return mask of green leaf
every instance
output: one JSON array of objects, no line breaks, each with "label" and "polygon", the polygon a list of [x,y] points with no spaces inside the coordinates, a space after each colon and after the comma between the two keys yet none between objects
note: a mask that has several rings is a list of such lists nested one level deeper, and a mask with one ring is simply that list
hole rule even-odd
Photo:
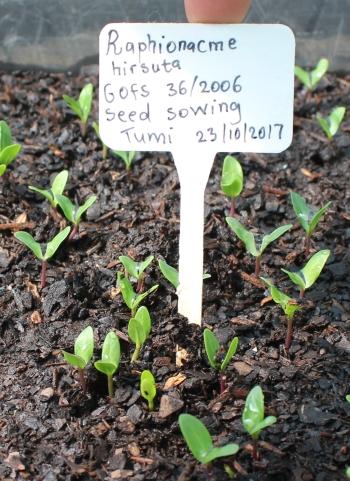
[{"label": "green leaf", "polygon": [[6,121],[2,120],[0,122],[0,152],[7,147],[12,144],[11,130]]},{"label": "green leaf", "polygon": [[145,306],[141,306],[137,311],[135,315],[135,319],[141,324],[144,330],[146,337],[146,339],[149,335],[151,330],[151,318],[148,310]]},{"label": "green leaf", "polygon": [[69,198],[63,195],[57,195],[56,198],[58,204],[62,210],[67,220],[74,224],[75,224],[75,216],[76,206],[71,202]]},{"label": "green leaf", "polygon": [[[52,183],[51,189],[54,196],[62,195],[64,191],[68,178],[69,172],[68,174],[68,170],[64,170],[62,171],[56,175]],[[57,200],[55,200],[55,207],[57,204]]]},{"label": "green leaf", "polygon": [[264,236],[259,250],[260,255],[262,255],[266,248],[274,241],[280,237],[293,227],[293,225],[291,224],[287,224],[276,229],[272,232],[269,234]]},{"label": "green leaf", "polygon": [[148,401],[148,404],[151,411],[153,408],[153,401],[156,395],[156,386],[154,377],[152,373],[148,370],[144,370],[141,374],[140,385],[140,390],[142,397]]},{"label": "green leaf", "polygon": [[138,271],[138,263],[131,259],[130,257],[126,256],[119,256],[119,259],[123,266],[126,272],[132,277],[137,280],[139,272]]},{"label": "green leaf", "polygon": [[230,217],[226,217],[226,221],[230,227],[237,236],[244,244],[248,252],[255,257],[259,257],[259,253],[256,247],[254,235],[250,231],[246,230],[244,226],[236,219]]},{"label": "green leaf", "polygon": [[245,406],[243,411],[242,420],[243,425],[247,432],[255,438],[258,438],[261,430],[266,427],[276,422],[276,418],[272,416],[265,419],[264,416],[264,395],[262,390],[260,386],[255,386],[248,394],[246,399]]},{"label": "green leaf", "polygon": [[91,359],[93,354],[94,344],[93,330],[91,326],[87,326],[79,335],[76,340],[74,346],[74,354],[84,360],[85,364],[84,368],[88,364]]},{"label": "green leaf", "polygon": [[325,74],[327,71],[329,67],[329,63],[328,59],[324,58],[321,58],[318,63],[316,67],[310,72],[310,77],[311,89],[314,89],[321,79]]},{"label": "green leaf", "polygon": [[327,136],[329,140],[332,140],[334,136],[337,132],[341,124],[344,117],[346,111],[345,107],[335,107],[327,117],[323,117],[318,113],[317,118],[318,122],[323,130]]},{"label": "green leaf", "polygon": [[67,95],[63,95],[63,98],[66,103],[71,110],[78,116],[81,121],[83,121],[83,113],[80,106],[79,102]]},{"label": "green leaf", "polygon": [[32,236],[32,235],[27,232],[23,231],[19,231],[14,234],[14,235],[17,240],[18,240],[31,250],[36,257],[43,262],[44,258],[42,252],[40,243],[36,242]]},{"label": "green leaf", "polygon": [[132,311],[136,311],[136,310],[142,301],[153,292],[158,289],[159,285],[154,285],[147,291],[141,294],[137,295],[136,296],[133,300],[132,303]]},{"label": "green leaf", "polygon": [[128,279],[121,274],[123,273],[118,272],[117,277],[117,284],[122,294],[124,301],[129,308],[132,309],[134,300],[136,298],[136,294],[132,286],[132,285]]},{"label": "green leaf", "polygon": [[94,130],[96,135],[100,140],[102,142],[100,135],[99,125],[95,120],[92,124],[92,126]]},{"label": "green leaf", "polygon": [[106,336],[103,345],[102,350],[101,359],[94,363],[95,368],[108,376],[112,376],[117,370],[119,366],[120,360],[120,344],[118,336],[111,330]]},{"label": "green leaf", "polygon": [[350,394],[346,395],[346,400],[349,404],[350,402]]},{"label": "green leaf", "polygon": [[50,203],[53,207],[55,202],[53,194],[51,190],[47,190],[39,188],[33,186],[29,186],[28,189],[41,195],[47,199]]},{"label": "green leaf", "polygon": [[211,367],[215,369],[219,369],[220,365],[218,363],[216,358],[220,347],[219,341],[215,335],[210,329],[206,328],[205,327],[203,335],[204,339],[204,345],[208,360],[209,363]]},{"label": "green leaf", "polygon": [[166,261],[159,259],[158,262],[159,268],[165,278],[172,284],[175,289],[177,289],[179,285],[179,274],[177,270],[173,267],[169,265]]},{"label": "green leaf", "polygon": [[281,270],[285,273],[287,274],[291,281],[301,289],[305,289],[306,288],[304,276],[302,275],[300,271],[295,272],[289,271],[286,269],[282,268]]},{"label": "green leaf", "polygon": [[311,209],[307,204],[304,198],[294,191],[290,193],[293,209],[300,223],[305,231],[306,231],[307,235],[311,235],[309,227],[309,222],[312,217]]},{"label": "green leaf", "polygon": [[239,445],[234,443],[230,443],[226,445],[221,447],[213,447],[211,451],[208,454],[205,459],[205,464],[206,464],[220,457],[225,457],[232,456],[238,452],[239,450]]},{"label": "green leaf", "polygon": [[240,163],[234,156],[227,155],[224,160],[221,179],[221,188],[225,195],[229,197],[235,197],[239,196],[243,188],[243,171]]},{"label": "green leaf", "polygon": [[13,144],[4,148],[0,153],[0,164],[3,164],[7,166],[14,160],[20,151],[22,147],[18,144]]},{"label": "green leaf", "polygon": [[7,166],[3,164],[0,164],[0,176],[2,176],[5,172],[7,170]]},{"label": "green leaf", "polygon": [[274,416],[268,416],[262,421],[256,425],[253,431],[253,432],[249,433],[252,435],[258,433],[260,433],[261,430],[274,424],[277,422],[277,418]]},{"label": "green leaf", "polygon": [[114,376],[112,375],[116,372],[117,368],[113,363],[105,361],[100,360],[96,360],[98,361],[95,361],[94,366],[97,370],[108,376]]},{"label": "green leaf", "polygon": [[225,370],[232,358],[236,352],[238,345],[239,339],[238,337],[234,337],[234,338],[231,342],[229,348],[223,361],[221,364],[220,370],[222,371],[226,371]]},{"label": "green leaf", "polygon": [[139,263],[138,264],[138,275],[140,276],[147,268],[152,262],[154,258],[154,256],[152,255],[150,256],[149,256],[143,261]]},{"label": "green leaf", "polygon": [[44,256],[44,260],[47,260],[51,258],[55,253],[60,246],[67,237],[69,234],[71,229],[68,225],[64,230],[60,231],[51,241],[47,243],[46,251]]},{"label": "green leaf", "polygon": [[310,236],[316,227],[320,219],[325,213],[327,211],[331,204],[331,202],[328,202],[328,203],[317,211],[311,219],[309,226],[309,234]]},{"label": "green leaf", "polygon": [[96,195],[93,195],[89,197],[82,206],[78,207],[78,208],[75,213],[75,221],[74,223],[78,225],[80,222],[82,215],[94,204],[97,199]]},{"label": "green leaf", "polygon": [[305,280],[305,288],[307,289],[312,286],[319,276],[330,255],[330,250],[321,250],[313,255],[304,267],[300,270]]},{"label": "green leaf", "polygon": [[128,335],[129,337],[136,346],[142,346],[146,340],[147,337],[143,326],[136,318],[132,318],[129,320],[128,327]]},{"label": "green leaf", "polygon": [[349,466],[346,470],[346,475],[349,479],[350,477],[350,468]]},{"label": "green leaf", "polygon": [[81,91],[79,97],[79,105],[82,113],[82,117],[81,120],[85,123],[86,123],[90,114],[91,110],[93,94],[93,86],[90,82],[89,84],[85,85]]},{"label": "green leaf", "polygon": [[86,366],[86,362],[80,357],[76,355],[69,353],[65,351],[62,351],[62,353],[66,362],[76,368],[80,369],[84,369]]},{"label": "green leaf", "polygon": [[124,162],[127,171],[128,170],[129,171],[131,167],[133,161],[135,157],[136,152],[134,151],[113,151],[113,153],[120,157]]},{"label": "green leaf", "polygon": [[295,75],[300,81],[304,86],[311,90],[311,81],[309,72],[298,66],[295,66],[294,71]]},{"label": "green leaf", "polygon": [[281,306],[287,318],[293,318],[296,311],[301,310],[301,307],[291,298],[287,295],[281,291],[275,286],[267,279],[263,277],[260,277],[263,282],[268,286],[272,298],[275,303]]}]

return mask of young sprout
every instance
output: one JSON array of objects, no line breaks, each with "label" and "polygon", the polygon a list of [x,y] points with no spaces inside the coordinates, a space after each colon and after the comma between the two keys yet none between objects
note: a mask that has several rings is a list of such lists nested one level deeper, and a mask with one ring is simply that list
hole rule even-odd
[{"label": "young sprout", "polygon": [[260,273],[260,265],[261,257],[266,248],[274,241],[280,237],[285,233],[292,228],[292,224],[288,224],[280,227],[271,232],[270,234],[263,236],[259,247],[257,247],[255,239],[254,234],[246,229],[239,221],[235,219],[230,217],[226,217],[226,221],[230,227],[237,236],[244,244],[247,250],[250,254],[256,258],[255,265],[255,276],[258,277]]},{"label": "young sprout", "polygon": [[129,280],[119,271],[117,274],[117,285],[121,292],[123,299],[126,304],[131,310],[131,316],[135,318],[136,311],[139,306],[144,299],[153,292],[159,287],[159,285],[155,285],[151,287],[148,291],[144,292],[145,293],[138,294],[134,291],[133,287]]},{"label": "young sprout", "polygon": [[296,272],[292,272],[282,268],[281,270],[288,275],[292,282],[297,285],[300,289],[300,297],[303,297],[306,289],[310,288],[315,282],[321,273],[323,268],[327,261],[330,254],[330,250],[321,250],[313,255],[302,269]]},{"label": "young sprout", "polygon": [[136,154],[136,152],[134,151],[112,151],[113,153],[114,154],[121,158],[124,161],[125,167],[128,173],[130,172],[132,164],[135,158]]},{"label": "young sprout", "polygon": [[144,282],[145,274],[144,272],[154,259],[154,256],[147,257],[144,261],[140,262],[136,262],[127,256],[120,256],[119,259],[123,266],[127,274],[137,282],[136,292],[138,293],[142,291],[144,286]]},{"label": "young sprout", "polygon": [[79,232],[79,227],[81,220],[82,215],[94,204],[97,198],[95,195],[90,196],[82,206],[73,204],[69,198],[63,195],[56,195],[57,201],[65,216],[67,220],[73,224],[73,228],[69,238],[71,241]]},{"label": "young sprout", "polygon": [[4,174],[7,169],[8,165],[14,161],[16,157],[19,153],[22,147],[18,144],[13,144],[12,141],[11,130],[6,121],[2,120],[0,123],[0,177]]},{"label": "young sprout", "polygon": [[315,212],[306,202],[304,198],[295,192],[291,192],[291,199],[293,208],[296,215],[301,225],[306,232],[305,251],[305,255],[309,255],[310,245],[310,239],[313,232],[317,226],[321,218],[329,208],[332,202],[329,202],[324,206]]},{"label": "young sprout", "polygon": [[226,390],[226,376],[223,374],[232,358],[236,352],[238,345],[239,337],[234,337],[230,344],[225,356],[222,360],[217,359],[221,353],[220,343],[215,335],[211,330],[206,328],[203,335],[204,339],[204,343],[205,349],[210,366],[214,369],[220,371],[220,394]]},{"label": "young sprout", "polygon": [[297,303],[297,302],[281,291],[268,280],[268,279],[261,277],[263,281],[268,287],[272,298],[275,303],[281,306],[287,319],[287,332],[285,340],[285,349],[288,353],[293,339],[293,320],[295,312],[302,309]]},{"label": "young sprout", "polygon": [[143,398],[147,400],[148,404],[148,408],[151,412],[154,408],[154,399],[156,395],[156,385],[154,377],[152,373],[148,370],[144,370],[141,374],[140,385],[140,391]]},{"label": "young sprout", "polygon": [[345,398],[346,400],[350,405],[350,394],[349,394],[348,395],[347,394]]},{"label": "young sprout", "polygon": [[87,365],[90,361],[93,355],[94,343],[93,330],[91,326],[88,326],[82,331],[76,339],[74,346],[74,354],[69,353],[65,351],[62,351],[65,361],[72,366],[78,369],[80,380],[81,385],[84,393],[86,393],[86,381],[84,371]]},{"label": "young sprout", "polygon": [[235,214],[235,200],[240,194],[243,188],[243,172],[240,162],[234,157],[229,155],[224,158],[221,180],[221,188],[225,195],[232,199],[231,200],[230,217],[233,217]]},{"label": "young sprout", "polygon": [[108,395],[112,398],[114,393],[113,388],[113,375],[117,370],[119,366],[120,358],[120,344],[118,336],[111,330],[106,336],[103,344],[102,351],[101,359],[95,362],[94,365],[96,369],[106,375],[108,380]]},{"label": "young sprout", "polygon": [[141,306],[136,312],[135,316],[130,319],[128,325],[128,333],[129,337],[135,345],[135,350],[132,357],[131,362],[136,362],[139,357],[141,349],[146,340],[149,336],[151,329],[151,319],[148,310],[145,306]]},{"label": "young sprout", "polygon": [[46,190],[46,189],[29,186],[29,190],[30,190],[39,194],[46,198],[54,209],[56,209],[58,203],[57,196],[62,195],[66,185],[68,178],[68,170],[64,170],[55,176],[55,177],[50,188]]},{"label": "young sprout", "polygon": [[346,109],[342,107],[335,107],[328,116],[324,117],[317,113],[317,120],[323,131],[326,135],[329,141],[333,140],[334,135],[337,133],[345,115]]},{"label": "young sprout", "polygon": [[257,444],[261,430],[274,424],[277,420],[275,416],[269,416],[265,418],[264,413],[264,395],[260,386],[254,386],[248,394],[246,399],[242,417],[242,422],[245,429],[252,438],[253,440],[253,457],[256,461],[258,459]]},{"label": "young sprout", "polygon": [[100,136],[99,125],[98,123],[94,121],[92,125],[97,137],[98,137],[102,144],[102,158],[105,160],[107,158],[108,152],[108,148],[103,142]]},{"label": "young sprout", "polygon": [[226,457],[231,456],[237,453],[240,447],[236,444],[232,443],[219,447],[214,447],[212,438],[205,425],[198,419],[196,417],[189,414],[181,414],[179,417],[179,423],[180,429],[189,449],[196,460],[203,464],[208,464],[220,457]]},{"label": "young sprout", "polygon": [[[166,261],[159,259],[158,262],[159,268],[165,278],[172,284],[175,289],[177,289],[179,285],[179,274],[177,270],[173,267],[169,265]],[[203,280],[210,278],[211,278],[211,275],[207,273],[206,272],[203,276]]]},{"label": "young sprout", "polygon": [[71,110],[79,117],[80,121],[81,134],[84,138],[86,136],[88,120],[91,110],[93,94],[93,86],[90,82],[89,84],[85,85],[81,91],[78,100],[75,99],[67,95],[63,95],[63,99]]},{"label": "young sprout", "polygon": [[295,74],[300,81],[308,90],[312,91],[317,85],[327,71],[329,66],[329,61],[325,58],[321,58],[315,68],[311,71],[307,71],[302,68],[298,66],[295,66]]},{"label": "young sprout", "polygon": [[350,468],[349,466],[346,470],[346,474],[347,478],[350,478]]},{"label": "young sprout", "polygon": [[48,260],[52,257],[63,242],[67,237],[70,231],[70,227],[66,227],[65,229],[61,231],[50,241],[46,245],[45,255],[43,252],[40,243],[36,242],[32,236],[32,235],[25,231],[19,231],[14,234],[15,238],[17,239],[32,251],[35,256],[41,261],[41,267],[40,286],[42,290],[46,284],[46,276],[47,264]]}]

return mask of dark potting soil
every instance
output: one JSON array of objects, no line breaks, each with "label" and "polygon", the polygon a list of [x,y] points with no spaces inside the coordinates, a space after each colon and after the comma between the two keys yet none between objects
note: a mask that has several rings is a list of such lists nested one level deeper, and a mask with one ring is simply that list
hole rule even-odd
[{"label": "dark potting soil", "polygon": [[[179,186],[176,172],[169,154],[140,153],[128,177],[120,159],[111,155],[102,161],[101,146],[90,125],[86,139],[81,139],[79,125],[62,100],[63,93],[75,96],[87,81],[97,84],[96,74],[86,72],[80,76],[24,72],[0,74],[0,119],[6,119],[23,151],[5,176],[0,179],[0,403],[0,479],[44,481],[83,480],[228,480],[223,467],[226,461],[237,473],[236,480],[287,481],[324,481],[345,479],[345,467],[350,464],[350,406],[344,396],[350,391],[349,284],[350,198],[349,175],[350,151],[349,116],[333,142],[327,142],[317,123],[316,113],[328,114],[335,105],[350,107],[350,77],[328,75],[310,96],[297,84],[295,106],[295,132],[292,146],[280,155],[239,154],[245,176],[245,188],[237,203],[240,222],[262,234],[284,223],[293,223],[293,229],[268,248],[262,259],[262,273],[295,298],[299,294],[279,268],[301,267],[305,262],[303,233],[291,208],[289,193],[294,190],[318,207],[332,200],[332,204],[313,236],[312,253],[325,248],[332,250],[329,262],[314,287],[306,292],[302,310],[296,316],[294,340],[288,356],[283,348],[286,322],[280,307],[266,300],[268,293],[253,280],[254,262],[224,221],[230,204],[220,191],[220,173],[223,156],[218,154],[206,189],[205,226],[205,271],[211,274],[204,287],[203,325],[212,328],[224,345],[235,335],[239,336],[239,350],[228,368],[228,390],[220,395],[217,375],[208,365],[203,350],[202,331],[177,314],[177,299],[173,287],[161,276],[155,261],[147,271],[146,289],[158,282],[161,287],[145,301],[153,319],[152,333],[142,351],[140,361],[131,367],[129,360],[133,349],[126,336],[129,312],[116,288],[116,272],[122,269],[117,257],[126,254],[139,261],[151,254],[177,266],[179,223]],[[66,167],[70,172],[66,193],[80,204],[88,195],[97,194],[98,200],[85,216],[79,239],[65,244],[49,265],[47,287],[39,291],[39,262],[12,236],[15,229],[29,230],[39,242],[52,238],[66,223],[52,216],[47,202],[28,190],[28,185],[49,186],[53,176]],[[91,367],[87,370],[88,391],[85,396],[80,389],[77,373],[64,363],[61,349],[72,350],[76,335],[89,324],[94,328],[97,360],[105,334],[112,329],[122,332],[122,361],[115,380],[115,398],[108,400],[105,378]],[[177,420],[181,412],[193,413],[205,423],[217,443],[236,442],[242,447],[234,459],[216,461],[209,470],[193,460],[180,433]],[[250,389],[259,383],[265,392],[266,414],[276,415],[279,421],[261,434],[259,462],[252,461],[250,440],[240,423],[245,398]],[[153,371],[159,389],[154,413],[149,411],[139,392],[139,374],[144,368]]]}]

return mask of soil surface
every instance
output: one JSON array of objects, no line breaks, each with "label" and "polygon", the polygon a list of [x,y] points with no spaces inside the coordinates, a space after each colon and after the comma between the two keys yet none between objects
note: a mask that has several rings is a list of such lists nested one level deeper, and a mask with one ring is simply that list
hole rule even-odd
[{"label": "soil surface", "polygon": [[[268,292],[254,279],[254,260],[225,223],[230,201],[220,192],[220,177],[223,155],[218,155],[206,190],[205,251],[205,271],[211,274],[204,287],[203,325],[212,328],[225,346],[237,334],[240,346],[227,371],[228,389],[220,395],[217,374],[209,367],[203,350],[202,329],[188,324],[178,313],[175,289],[162,277],[155,260],[147,271],[145,289],[159,283],[159,289],[146,300],[154,324],[138,363],[129,365],[134,346],[127,341],[127,323],[131,315],[116,287],[116,272],[122,269],[118,257],[125,254],[142,261],[149,254],[177,266],[179,223],[179,183],[170,154],[139,153],[130,175],[126,175],[122,160],[112,155],[102,160],[101,145],[90,125],[86,139],[82,139],[77,121],[61,99],[64,93],[77,97],[85,82],[98,83],[94,67],[77,77],[61,74],[21,72],[0,73],[0,118],[9,121],[15,140],[24,146],[20,155],[0,182],[0,479],[41,481],[110,480],[229,480],[224,470],[225,461],[237,472],[236,480],[283,481],[324,481],[345,479],[345,467],[350,464],[350,406],[344,398],[350,391],[350,317],[349,252],[350,232],[350,124],[348,115],[333,143],[328,142],[317,123],[316,113],[328,114],[335,105],[350,108],[350,77],[328,75],[310,96],[297,84],[295,106],[295,133],[292,146],[281,155],[239,155],[245,174],[245,188],[237,203],[239,221],[263,234],[284,223],[293,223],[293,229],[268,248],[262,259],[262,273],[297,300],[298,292],[279,268],[296,268],[305,265],[304,236],[292,210],[289,193],[296,190],[317,208],[332,200],[332,205],[313,235],[311,253],[327,247],[332,253],[317,283],[309,290],[295,319],[295,337],[288,355],[284,349],[286,320],[280,307],[267,300]],[[65,168],[70,170],[66,194],[80,204],[92,193],[99,197],[84,219],[78,239],[65,243],[48,267],[48,286],[39,290],[39,264],[32,254],[13,237],[14,230],[27,230],[44,243],[66,224],[63,219],[52,215],[47,201],[28,190],[28,185],[49,186],[53,176]],[[77,373],[64,362],[61,349],[72,351],[76,336],[89,324],[95,329],[95,361],[107,332],[113,328],[122,336],[122,361],[115,379],[115,398],[108,399],[106,379],[90,366],[87,371],[88,393],[82,394]],[[242,447],[234,459],[215,461],[210,470],[194,461],[179,431],[177,419],[181,412],[193,413],[205,423],[216,443],[237,442]],[[265,392],[266,413],[276,415],[279,421],[261,434],[260,461],[252,461],[250,440],[242,426],[241,417],[247,392],[258,383]],[[156,377],[158,393],[154,412],[149,412],[139,393],[139,374],[144,369],[150,369]],[[98,109],[94,100],[94,119]]]}]

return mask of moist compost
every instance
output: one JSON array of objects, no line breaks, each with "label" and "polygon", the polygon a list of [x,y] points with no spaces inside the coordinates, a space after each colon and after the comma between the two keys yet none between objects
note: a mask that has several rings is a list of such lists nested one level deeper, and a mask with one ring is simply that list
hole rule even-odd
[{"label": "moist compost", "polygon": [[[62,100],[63,93],[75,97],[89,80],[97,87],[96,69],[86,69],[78,76],[37,72],[0,73],[0,117],[9,123],[15,140],[22,145],[22,152],[0,181],[0,402],[0,480],[44,481],[131,480],[221,481],[228,478],[223,465],[229,463],[239,481],[324,481],[345,479],[345,468],[349,465],[350,407],[344,396],[350,392],[349,287],[350,193],[349,180],[350,142],[348,117],[332,142],[327,141],[316,121],[316,113],[328,114],[333,107],[341,105],[350,108],[350,76],[328,75],[311,95],[296,85],[294,141],[289,150],[277,155],[238,154],[245,176],[244,190],[237,202],[238,220],[262,234],[288,222],[294,228],[269,247],[262,257],[261,274],[274,280],[275,284],[296,299],[299,294],[280,269],[300,268],[305,264],[304,235],[291,206],[289,192],[296,191],[315,207],[333,202],[312,237],[311,254],[321,249],[331,249],[331,257],[316,284],[306,292],[302,310],[296,314],[294,340],[288,355],[283,348],[287,322],[280,307],[267,300],[268,292],[254,279],[254,260],[224,221],[231,205],[219,189],[223,155],[217,156],[206,190],[205,223],[205,271],[212,276],[204,283],[203,326],[211,327],[225,346],[237,334],[240,346],[227,372],[228,389],[220,396],[218,375],[209,367],[203,350],[202,329],[189,324],[177,312],[176,290],[162,277],[155,260],[147,271],[145,290],[157,283],[161,287],[146,300],[153,322],[151,335],[143,349],[138,363],[129,365],[133,346],[127,339],[127,323],[131,315],[116,287],[116,271],[123,269],[117,257],[126,254],[139,261],[151,255],[177,266],[179,226],[179,182],[170,154],[139,153],[129,176],[125,170],[121,159],[109,153],[107,160],[102,160],[102,148],[90,124],[86,138],[81,138],[78,122]],[[78,239],[65,243],[48,267],[46,288],[39,290],[40,264],[12,235],[17,230],[29,230],[43,244],[65,226],[64,219],[52,214],[47,201],[27,189],[29,185],[48,187],[54,176],[63,169],[70,170],[66,194],[80,205],[89,195],[96,194],[99,200],[87,211]],[[115,377],[115,398],[108,399],[106,378],[91,367],[87,371],[88,393],[83,395],[77,373],[63,361],[62,349],[72,352],[76,336],[89,324],[95,329],[95,361],[109,329],[121,333],[122,363]],[[192,413],[204,422],[217,443],[236,442],[242,447],[233,459],[215,461],[209,469],[194,461],[180,433],[177,420],[181,412]],[[247,392],[258,383],[265,392],[266,414],[277,416],[278,422],[261,434],[259,462],[251,460],[252,443],[242,427],[241,416]],[[138,389],[141,370],[150,369],[156,378],[158,393],[154,412],[150,412]],[[93,118],[97,118],[97,100],[95,95]]]}]

